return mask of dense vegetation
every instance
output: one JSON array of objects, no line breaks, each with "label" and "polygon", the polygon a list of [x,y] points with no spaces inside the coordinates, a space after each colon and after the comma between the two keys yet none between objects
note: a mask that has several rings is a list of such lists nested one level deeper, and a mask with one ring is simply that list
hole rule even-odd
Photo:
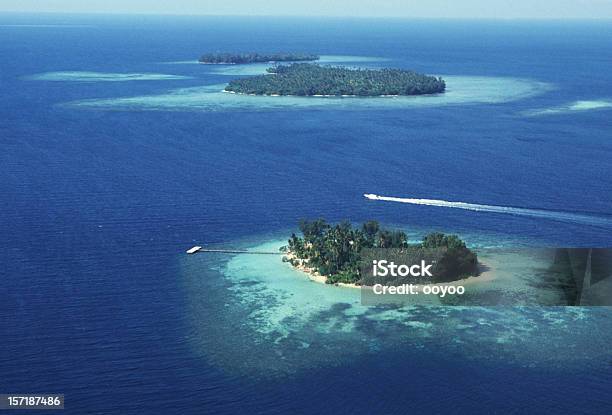
[{"label": "dense vegetation", "polygon": [[413,71],[397,69],[352,69],[343,67],[323,66],[307,63],[294,63],[296,64],[278,66],[267,69],[269,74],[234,80],[232,80],[224,90],[240,93],[262,95],[288,95],[307,96],[320,95],[339,96],[344,95],[367,96],[394,95],[419,95],[445,92],[445,82],[442,78],[420,74]]},{"label": "dense vegetation", "polygon": [[200,63],[225,64],[239,64],[256,63],[279,62],[315,61],[319,59],[319,55],[309,54],[285,53],[264,54],[254,53],[208,53],[201,56],[199,60]]},{"label": "dense vegetation", "polygon": [[[409,244],[407,236],[403,231],[382,229],[376,221],[365,222],[360,228],[354,228],[350,222],[345,222],[332,226],[322,219],[312,221],[301,221],[300,226],[302,237],[293,234],[289,240],[287,248],[298,260],[308,260],[308,267],[318,271],[322,275],[327,276],[327,283],[343,282],[348,283],[361,283],[360,270],[361,251],[365,248],[412,248],[416,247],[430,249],[443,248],[444,252],[439,264],[435,282],[445,282],[459,279],[465,276],[477,274],[477,255],[466,247],[465,243],[455,235],[447,235],[440,233],[432,233],[426,236],[420,244]],[[297,264],[294,259],[293,265]]]}]

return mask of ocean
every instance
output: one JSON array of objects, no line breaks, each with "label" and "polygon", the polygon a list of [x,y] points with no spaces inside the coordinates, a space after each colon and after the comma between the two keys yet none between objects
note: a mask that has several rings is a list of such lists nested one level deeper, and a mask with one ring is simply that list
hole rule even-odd
[{"label": "ocean", "polygon": [[[360,306],[358,293],[311,283],[275,259],[245,255],[184,255],[192,245],[276,249],[303,218],[362,221],[370,219],[405,228],[412,239],[432,230],[457,233],[473,246],[611,247],[612,243],[612,141],[610,136],[612,100],[612,22],[407,20],[0,14],[0,203],[0,393],[64,393],[67,413],[216,413],[476,413],[609,413],[612,409],[612,328],[610,308],[475,308],[416,307],[404,312]],[[445,97],[373,100],[233,96],[219,92],[226,81],[264,69],[196,64],[199,54],[210,51],[293,51],[319,53],[326,62],[361,67],[399,67],[444,76],[450,89]],[[432,205],[367,200],[364,193],[438,201]],[[460,209],[454,202],[466,202],[475,209]]]}]

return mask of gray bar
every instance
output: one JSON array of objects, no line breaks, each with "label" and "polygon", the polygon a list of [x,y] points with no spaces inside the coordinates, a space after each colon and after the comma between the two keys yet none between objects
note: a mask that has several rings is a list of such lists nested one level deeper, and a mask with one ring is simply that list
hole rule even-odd
[{"label": "gray bar", "polygon": [[[363,250],[360,272],[361,278],[361,302],[367,306],[400,306],[423,305],[448,306],[612,306],[612,248],[488,248],[476,249],[479,272],[451,280],[447,279],[439,273],[445,251],[433,251],[421,249],[379,249]],[[428,277],[374,275],[374,264],[380,264],[381,260],[409,266],[425,263],[432,265],[430,270],[433,275]]]},{"label": "gray bar", "polygon": [[0,394],[0,410],[7,409],[43,409],[47,410],[54,409],[64,409],[64,394],[48,394],[32,393],[30,394],[16,393],[14,394]]}]

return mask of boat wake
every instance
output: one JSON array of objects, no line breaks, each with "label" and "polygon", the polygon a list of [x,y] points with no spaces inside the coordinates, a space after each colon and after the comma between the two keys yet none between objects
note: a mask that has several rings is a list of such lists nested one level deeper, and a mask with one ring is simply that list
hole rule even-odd
[{"label": "boat wake", "polygon": [[594,215],[560,211],[502,206],[449,201],[432,199],[402,198],[396,197],[381,196],[374,194],[364,194],[364,197],[370,200],[375,200],[410,204],[417,205],[422,205],[461,209],[474,211],[506,214],[539,218],[567,222],[578,223],[599,226],[612,226],[612,218],[603,217]]}]

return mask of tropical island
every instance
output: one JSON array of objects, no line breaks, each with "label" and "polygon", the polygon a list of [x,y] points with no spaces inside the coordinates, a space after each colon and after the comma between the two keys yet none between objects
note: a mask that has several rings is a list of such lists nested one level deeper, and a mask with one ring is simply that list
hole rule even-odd
[{"label": "tropical island", "polygon": [[337,66],[324,66],[308,63],[295,63],[290,65],[281,65],[273,67],[267,69],[267,74],[233,80],[224,88],[226,92],[256,95],[284,96],[288,95],[303,96],[384,96],[419,95],[443,93],[446,88],[445,82],[442,78],[418,73],[410,70],[394,69],[354,69]]},{"label": "tropical island", "polygon": [[460,279],[478,275],[478,257],[457,235],[446,235],[442,233],[431,233],[425,236],[421,243],[409,244],[407,234],[400,230],[389,230],[381,228],[377,221],[369,221],[356,228],[349,222],[345,221],[335,225],[330,225],[323,218],[312,221],[301,221],[299,226],[302,236],[292,234],[287,246],[282,247],[281,251],[285,253],[283,260],[295,267],[314,276],[319,277],[320,281],[329,284],[341,283],[345,284],[362,285],[363,281],[360,269],[363,250],[369,248],[395,248],[399,250],[421,249],[430,250],[438,249],[443,253],[438,262],[438,272],[434,277],[433,283],[456,281]]},{"label": "tropical island", "polygon": [[281,62],[315,61],[321,58],[317,55],[313,54],[287,53],[274,53],[270,54],[250,53],[208,53],[203,55],[199,58],[199,62],[205,64],[241,64],[258,63]]}]

